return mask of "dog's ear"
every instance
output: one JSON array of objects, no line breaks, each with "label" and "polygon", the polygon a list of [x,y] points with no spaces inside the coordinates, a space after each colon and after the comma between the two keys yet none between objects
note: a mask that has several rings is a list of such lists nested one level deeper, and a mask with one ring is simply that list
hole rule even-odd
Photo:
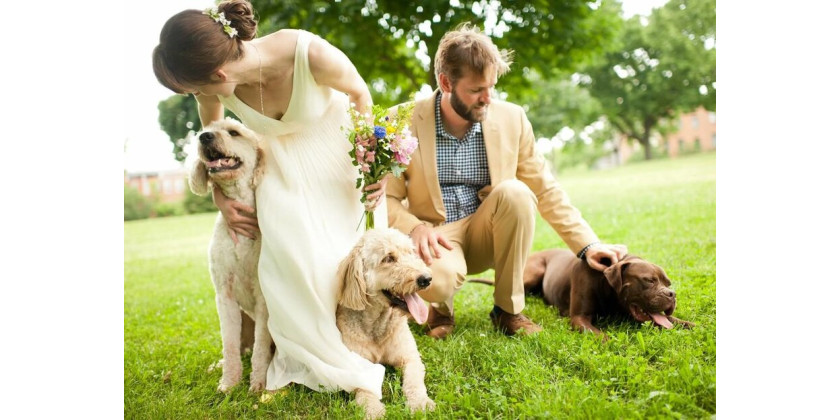
[{"label": "dog's ear", "polygon": [[208,193],[210,186],[206,167],[200,159],[196,159],[191,173],[189,177],[189,186],[191,191],[195,194],[201,196],[205,195]]},{"label": "dog's ear", "polygon": [[265,162],[263,149],[257,146],[256,153],[257,151],[255,168],[253,176],[251,180],[251,188],[255,190],[260,183],[263,177],[265,168]]},{"label": "dog's ear", "polygon": [[363,271],[363,263],[361,255],[361,244],[357,244],[350,253],[341,263],[338,270],[339,292],[339,297],[338,304],[347,308],[359,311],[364,310],[367,303],[367,299],[366,284]]},{"label": "dog's ear", "polygon": [[623,260],[617,263],[610,266],[603,272],[607,280],[609,285],[618,293],[621,289],[623,281],[623,274],[630,262],[631,261]]}]

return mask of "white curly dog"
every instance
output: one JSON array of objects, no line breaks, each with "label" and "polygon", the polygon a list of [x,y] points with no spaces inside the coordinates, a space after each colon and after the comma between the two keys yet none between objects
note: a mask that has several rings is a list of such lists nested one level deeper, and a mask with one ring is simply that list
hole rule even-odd
[{"label": "white curly dog", "polygon": [[[250,391],[257,392],[265,389],[267,368],[272,356],[272,341],[267,326],[267,310],[258,279],[257,268],[261,241],[259,236],[254,240],[238,234],[238,245],[228,233],[226,222],[219,212],[209,247],[209,269],[215,289],[217,310],[220,323],[223,352],[222,375],[218,388],[220,392],[227,392],[241,380],[243,372],[241,354],[250,335],[249,322],[253,319],[253,351],[251,359]],[[204,195],[219,187],[224,195],[255,208],[255,189],[262,177],[264,161],[259,136],[254,132],[235,120],[228,118],[208,125],[198,136],[198,158],[189,179],[190,190],[199,195]]]},{"label": "white curly dog", "polygon": [[[389,365],[403,370],[403,391],[411,411],[434,409],[435,404],[428,396],[424,381],[425,369],[413,336],[407,324],[409,314],[420,324],[426,323],[429,309],[416,292],[429,286],[432,280],[430,270],[414,252],[412,243],[408,236],[394,229],[384,229],[380,228],[367,231],[339,266],[339,300],[336,314],[338,327],[348,348],[373,362]],[[379,418],[385,414],[385,406],[371,392],[359,389],[355,393],[355,402],[364,407],[367,418]]]}]

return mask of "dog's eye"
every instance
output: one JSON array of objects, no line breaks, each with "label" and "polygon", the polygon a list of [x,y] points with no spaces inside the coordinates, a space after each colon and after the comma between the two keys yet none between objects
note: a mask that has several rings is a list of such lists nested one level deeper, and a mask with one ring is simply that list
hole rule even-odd
[{"label": "dog's eye", "polygon": [[382,261],[381,263],[383,264],[388,263],[392,263],[396,261],[395,257],[393,255],[389,254],[390,255],[385,256]]},{"label": "dog's eye", "polygon": [[229,130],[229,134],[232,136],[238,136],[241,134],[238,131],[234,130]]}]

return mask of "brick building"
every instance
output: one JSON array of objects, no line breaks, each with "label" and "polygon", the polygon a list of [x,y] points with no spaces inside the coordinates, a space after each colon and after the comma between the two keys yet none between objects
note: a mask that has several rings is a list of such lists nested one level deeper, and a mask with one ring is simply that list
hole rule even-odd
[{"label": "brick building", "polygon": [[678,131],[667,135],[664,144],[664,150],[669,157],[675,157],[681,154],[696,152],[704,152],[716,150],[716,113],[708,111],[701,107],[693,112],[681,114],[677,121]]},{"label": "brick building", "polygon": [[[663,140],[663,136],[657,132],[653,132],[650,139],[653,150],[662,150],[669,158],[674,158],[682,154],[701,152],[707,152],[716,150],[716,116],[715,112],[708,111],[701,107],[692,112],[680,114],[676,121],[677,131],[669,134]],[[636,141],[631,142],[623,135],[617,135],[618,146],[613,148],[613,152],[597,160],[593,165],[593,169],[601,169],[619,166],[624,164],[635,154],[642,150],[642,146]]]},{"label": "brick building", "polygon": [[156,197],[162,202],[168,203],[181,201],[187,192],[187,170],[183,169],[164,171],[136,173],[125,173],[125,184],[129,185],[139,190],[142,195],[146,197]]}]

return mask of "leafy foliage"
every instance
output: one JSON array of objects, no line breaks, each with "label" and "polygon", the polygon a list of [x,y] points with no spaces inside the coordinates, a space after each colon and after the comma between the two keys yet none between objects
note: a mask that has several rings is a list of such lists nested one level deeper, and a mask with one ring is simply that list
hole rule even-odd
[{"label": "leafy foliage", "polygon": [[186,212],[190,214],[212,212],[216,212],[219,210],[214,203],[212,194],[207,194],[200,196],[190,192],[185,195],[183,202],[183,206]]},{"label": "leafy foliage", "polygon": [[517,93],[529,87],[525,74],[530,70],[549,75],[560,70],[568,70],[600,53],[605,45],[611,41],[620,20],[617,3],[608,1],[593,9],[591,0],[577,0],[521,2],[513,1],[490,2],[486,0],[467,2],[444,0],[407,1],[403,0],[285,1],[253,0],[254,7],[261,14],[260,31],[266,33],[282,28],[301,28],[320,35],[345,53],[372,87],[375,103],[392,104],[405,101],[424,84],[436,87],[432,60],[443,35],[461,23],[470,22],[492,32],[496,45],[502,49],[512,49],[524,62],[516,63],[510,74],[505,77],[505,92]]},{"label": "leafy foliage", "polygon": [[153,209],[153,200],[150,200],[143,196],[140,191],[134,187],[124,183],[124,220],[127,221],[147,218],[151,216]]},{"label": "leafy foliage", "polygon": [[155,204],[154,211],[155,217],[163,217],[176,216],[185,214],[184,208],[182,202],[160,202]]},{"label": "leafy foliage", "polygon": [[651,157],[650,137],[655,128],[660,127],[660,122],[668,120],[681,111],[693,110],[700,106],[714,111],[716,98],[715,4],[714,0],[671,0],[663,7],[652,12],[649,23],[645,26],[638,16],[626,21],[623,27],[619,47],[611,51],[601,60],[585,69],[584,83],[592,95],[600,100],[604,113],[618,131],[643,145],[647,159]]},{"label": "leafy foliage", "polygon": [[183,163],[187,155],[184,149],[187,142],[187,137],[192,130],[196,130],[201,126],[198,113],[197,105],[193,97],[184,95],[174,95],[157,104],[159,113],[158,121],[162,130],[167,133],[173,144],[173,153],[176,160]]},{"label": "leafy foliage", "polygon": [[547,79],[534,74],[531,78],[536,93],[524,97],[525,107],[536,137],[550,138],[556,135],[560,129],[567,126],[578,132],[598,120],[602,113],[599,101],[591,97],[588,91],[568,78],[559,77]]},{"label": "leafy foliage", "polygon": [[[286,1],[252,0],[258,14],[260,34],[268,34],[282,28],[305,29],[322,37],[344,52],[355,65],[370,87],[374,103],[388,106],[408,100],[425,85],[436,87],[432,60],[442,35],[464,22],[470,22],[491,31],[498,48],[514,50],[514,65],[498,87],[512,98],[523,97],[533,90],[528,74],[538,74],[548,78],[564,71],[570,71],[601,53],[613,40],[620,23],[620,8],[614,0],[605,0],[596,9],[590,0],[537,1],[531,2],[506,1],[496,2],[485,0],[470,2],[443,0],[410,1],[396,0],[353,0],[333,1],[292,0]],[[192,98],[176,95],[159,104],[159,123],[173,143],[173,153],[177,161],[184,161],[184,139],[192,127],[201,127],[195,102]]]}]

